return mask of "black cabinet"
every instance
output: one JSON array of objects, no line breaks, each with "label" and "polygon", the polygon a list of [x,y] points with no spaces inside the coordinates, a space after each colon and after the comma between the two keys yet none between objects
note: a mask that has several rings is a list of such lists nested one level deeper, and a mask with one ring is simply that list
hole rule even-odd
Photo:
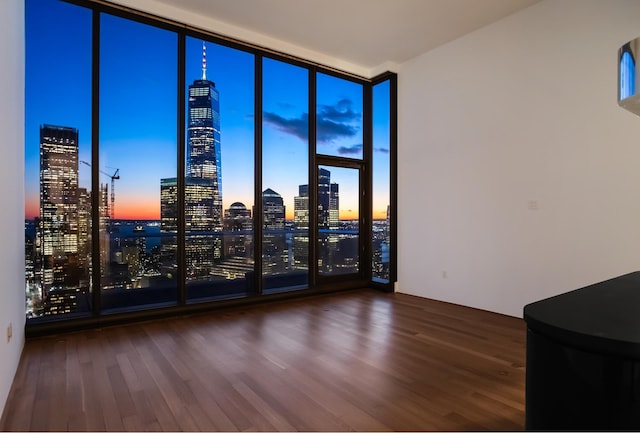
[{"label": "black cabinet", "polygon": [[524,309],[524,318],[527,324],[526,421],[526,428],[530,430],[640,430],[640,271],[629,274],[527,305]]}]

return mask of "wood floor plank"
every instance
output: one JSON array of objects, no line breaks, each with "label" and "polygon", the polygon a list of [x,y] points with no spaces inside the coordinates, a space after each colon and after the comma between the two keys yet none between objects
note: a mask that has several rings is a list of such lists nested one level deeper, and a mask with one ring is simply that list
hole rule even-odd
[{"label": "wood floor plank", "polygon": [[523,430],[524,424],[525,346],[526,331],[523,320],[462,306],[398,294],[386,294],[367,289],[208,312],[173,318],[37,338],[27,340],[0,424],[0,431],[294,431]]},{"label": "wood floor plank", "polygon": [[1,430],[24,431],[28,431],[30,428],[32,414],[37,391],[38,381],[33,379],[37,376],[39,371],[41,362],[42,354],[39,348],[26,345],[21,356],[20,365],[15,377],[12,387],[10,391],[10,395],[16,395],[20,396],[15,405],[6,408],[0,421]]}]

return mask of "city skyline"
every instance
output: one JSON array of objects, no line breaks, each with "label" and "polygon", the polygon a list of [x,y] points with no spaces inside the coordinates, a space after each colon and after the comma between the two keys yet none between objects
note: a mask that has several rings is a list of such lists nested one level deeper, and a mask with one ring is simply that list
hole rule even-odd
[{"label": "city skyline", "polygon": [[[120,178],[115,184],[116,196],[115,219],[160,220],[160,180],[177,174],[176,96],[174,91],[150,92],[151,89],[174,89],[177,81],[176,38],[174,33],[104,14],[101,23],[101,35],[100,132],[100,171],[110,173],[119,168]],[[79,130],[78,159],[91,162],[91,14],[84,8],[59,2],[46,2],[45,7],[38,7],[27,1],[27,16],[35,30],[27,32],[27,81],[42,83],[38,86],[27,86],[25,170],[25,218],[30,219],[39,216],[39,189],[37,176],[39,160],[39,126],[49,124],[70,127]],[[292,65],[264,58],[263,148],[281,155],[281,161],[265,158],[263,167],[272,166],[271,170],[263,169],[262,190],[270,188],[282,195],[287,209],[286,220],[293,220],[294,201],[299,183],[308,183],[308,144],[304,137],[307,115],[307,69],[292,73]],[[207,76],[224,92],[220,99],[223,209],[228,209],[233,202],[241,202],[250,209],[254,204],[253,181],[254,114],[253,55],[206,41],[208,67]],[[318,151],[348,156],[362,146],[361,132],[361,90],[354,95],[352,82],[338,80],[323,88],[322,95],[318,95]],[[187,82],[201,76],[202,40],[187,37]],[[124,92],[145,102],[145,109],[134,110],[117,98]],[[388,156],[388,139],[385,148],[384,127],[375,126],[374,131],[383,137],[374,141],[377,153]],[[80,164],[78,177],[80,186],[91,190],[90,167]],[[45,32],[47,19],[52,15],[61,16],[55,32]],[[387,202],[374,207],[374,218],[385,219]],[[57,68],[60,47],[64,47],[68,64]],[[358,209],[356,204],[345,204],[344,211]],[[350,184],[336,179],[346,193]],[[108,185],[109,177],[100,174],[100,182]],[[331,78],[318,73],[318,82]],[[340,218],[350,219],[354,216],[344,212]],[[379,177],[388,179],[388,171]]]}]

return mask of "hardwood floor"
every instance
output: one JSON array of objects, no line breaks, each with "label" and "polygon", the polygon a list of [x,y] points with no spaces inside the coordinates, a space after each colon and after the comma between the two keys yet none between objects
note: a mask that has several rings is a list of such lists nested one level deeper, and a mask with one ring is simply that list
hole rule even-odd
[{"label": "hardwood floor", "polygon": [[182,317],[31,339],[27,343],[0,425],[1,430],[38,431],[144,431],[352,431],[423,430],[520,430],[524,429],[525,323],[520,319],[406,295],[362,290],[246,307]]}]

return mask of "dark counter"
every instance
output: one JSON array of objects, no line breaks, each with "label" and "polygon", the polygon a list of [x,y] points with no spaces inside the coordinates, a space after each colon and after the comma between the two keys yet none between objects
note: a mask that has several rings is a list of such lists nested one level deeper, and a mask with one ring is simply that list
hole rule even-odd
[{"label": "dark counter", "polygon": [[524,307],[524,317],[527,327],[526,428],[536,430],[640,430],[640,271],[625,275],[533,303]]}]

